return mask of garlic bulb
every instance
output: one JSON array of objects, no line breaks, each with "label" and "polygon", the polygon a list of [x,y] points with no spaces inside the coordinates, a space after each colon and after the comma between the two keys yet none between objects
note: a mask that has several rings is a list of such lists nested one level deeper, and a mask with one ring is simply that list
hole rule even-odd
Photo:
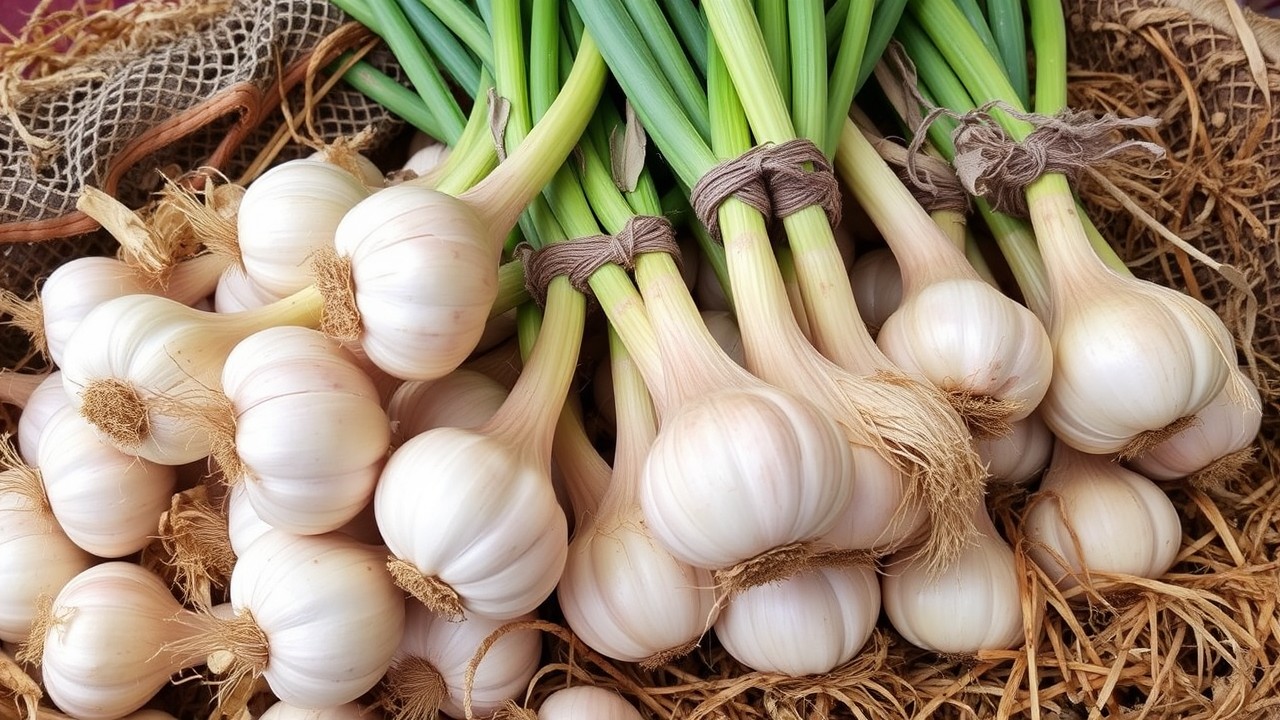
[{"label": "garlic bulb", "polygon": [[556,691],[545,698],[538,710],[537,720],[641,720],[642,717],[633,705],[616,693],[600,688],[588,686],[576,686]]},{"label": "garlic bulb", "polygon": [[313,281],[309,258],[319,249],[333,246],[336,229],[346,212],[371,194],[362,180],[334,163],[309,158],[288,161],[270,169],[247,187],[238,209],[237,224],[240,257],[244,273],[261,290],[279,299],[307,287]]},{"label": "garlic bulb", "polygon": [[329,145],[321,148],[306,158],[313,161],[328,163],[340,167],[358,179],[373,192],[386,186],[386,178],[384,174],[373,161],[360,152],[351,144],[340,140],[335,144]]},{"label": "garlic bulb", "polygon": [[307,709],[294,706],[284,702],[276,702],[260,715],[258,720],[371,720],[375,716],[354,702],[320,709]]},{"label": "garlic bulb", "polygon": [[1031,558],[1063,589],[1076,586],[1079,578],[1091,572],[1119,573],[1155,579],[1174,564],[1181,543],[1181,526],[1178,512],[1164,492],[1148,479],[1117,464],[1108,457],[1080,453],[1059,440],[1055,447],[1053,458],[1037,492],[1029,502],[1023,523]]},{"label": "garlic bulb", "polygon": [[[1234,379],[1207,405],[1195,414],[1195,422],[1129,462],[1130,466],[1148,478],[1165,481],[1191,476],[1194,482],[1213,484],[1238,471],[1242,463],[1253,456],[1250,449],[1259,431],[1262,418],[1262,402],[1256,385],[1237,368]],[[1233,397],[1233,383],[1246,389],[1244,400]]]},{"label": "garlic bulb", "polygon": [[[919,283],[908,274],[905,279],[903,304],[883,323],[876,342],[889,358],[905,370],[923,375],[944,391],[976,399],[977,407],[962,399],[957,406],[976,434],[998,436],[1008,431],[1007,423],[1027,417],[1039,404],[1049,387],[1054,362],[1048,336],[1038,317],[972,273],[973,277],[942,278]],[[951,249],[964,261],[958,250],[948,244]]]},{"label": "garlic bulb", "polygon": [[230,314],[202,313],[170,300],[146,295],[131,295],[106,301],[89,313],[68,342],[62,365],[63,385],[73,404],[112,444],[123,451],[162,464],[180,465],[204,458],[212,451],[211,436],[190,419],[189,407],[216,405],[217,394],[205,390],[220,387],[220,375],[227,355],[240,340],[259,330],[281,324],[312,324],[318,321],[317,295],[303,293],[258,310]]},{"label": "garlic bulb", "polygon": [[826,673],[853,658],[870,637],[880,612],[880,587],[873,567],[821,568],[800,573],[780,582],[750,588],[733,597],[722,611],[715,625],[716,635],[729,653],[739,661],[755,670],[797,676]]},{"label": "garlic bulb", "polygon": [[[253,542],[273,529],[273,526],[260,518],[252,506],[245,483],[239,483],[228,489],[226,497],[227,533],[232,552],[237,556],[242,555]],[[350,521],[333,532],[340,533],[366,545],[381,545],[381,538],[378,532],[371,502]]]},{"label": "garlic bulb", "polygon": [[1014,553],[997,532],[984,507],[978,507],[975,520],[978,531],[956,561],[940,573],[932,573],[908,554],[895,556],[884,570],[881,582],[883,605],[891,624],[909,642],[918,647],[938,653],[972,654],[980,651],[1011,648],[1023,641],[1024,635],[1020,588]]},{"label": "garlic bulb", "polygon": [[280,298],[262,288],[239,267],[234,265],[227,268],[219,278],[214,295],[214,311],[220,313],[231,313],[254,309],[268,305]]},{"label": "garlic bulb", "polygon": [[495,414],[508,394],[507,388],[487,376],[475,371],[461,368],[435,381],[409,381],[402,384],[393,395],[387,409],[393,429],[392,443],[398,445],[419,434],[437,427],[475,428],[483,424]]},{"label": "garlic bulb", "polygon": [[143,549],[156,534],[160,517],[169,507],[176,483],[175,469],[127,455],[100,440],[94,429],[74,408],[67,406],[58,411],[47,423],[40,441],[39,467],[51,511],[69,538],[90,553],[105,558],[122,557]]},{"label": "garlic bulb", "polygon": [[18,447],[23,461],[32,466],[38,465],[39,441],[46,423],[60,408],[70,405],[71,401],[63,386],[61,371],[55,371],[46,377],[29,397],[18,422]]},{"label": "garlic bulb", "polygon": [[337,227],[334,244],[340,257],[350,259],[350,272],[362,325],[361,342],[371,359],[390,374],[409,380],[427,380],[443,376],[461,364],[478,344],[498,291],[497,275],[501,245],[492,241],[485,221],[465,204],[443,194],[405,183],[376,193],[352,208]]},{"label": "garlic bulb", "polygon": [[200,653],[177,651],[171,647],[205,628],[205,617],[183,609],[160,578],[134,564],[113,561],[83,571],[61,589],[43,621],[40,661],[45,689],[58,708],[74,717],[89,720],[114,720],[137,710],[168,682],[175,672],[204,663]]},{"label": "garlic bulb", "polygon": [[166,296],[184,305],[190,305],[206,297],[213,291],[219,275],[229,261],[212,255],[201,255],[179,263],[172,271],[164,287],[157,287],[136,269],[120,260],[104,257],[83,257],[70,260],[58,266],[41,287],[40,296],[44,322],[44,337],[50,359],[59,366],[63,365],[66,345],[81,321],[97,306],[108,300],[133,294],[150,294]]},{"label": "garlic bulb", "polygon": [[223,413],[233,413],[234,440],[230,458],[215,453],[230,484],[243,483],[257,515],[272,526],[298,534],[317,534],[335,530],[354,518],[371,500],[390,437],[390,426],[373,383],[339,345],[316,331],[298,327],[274,327],[244,338],[227,356],[220,383],[231,405]]},{"label": "garlic bulb", "polygon": [[879,248],[860,255],[855,261],[850,271],[850,281],[860,316],[874,336],[884,323],[897,309],[901,303],[903,295],[902,276],[896,259],[889,248]]},{"label": "garlic bulb", "polygon": [[[397,717],[431,717],[437,711],[454,718],[465,718],[464,702],[469,668],[483,641],[509,623],[536,619],[532,615],[501,621],[470,617],[454,623],[411,599],[406,606],[405,631],[382,689],[385,704],[397,709]],[[491,645],[476,667],[470,690],[471,712],[477,717],[487,717],[525,692],[531,679],[541,663],[541,636],[536,629],[506,631]]]},{"label": "garlic bulb", "polygon": [[[239,556],[231,578],[230,597],[237,617],[209,636],[230,655],[233,676],[237,669],[262,675],[278,699],[308,709],[329,707],[353,701],[372,688],[387,670],[404,630],[404,599],[385,571],[382,551],[339,534],[296,536],[273,529],[256,540]],[[228,633],[228,628],[239,629],[239,636]]]},{"label": "garlic bulb", "polygon": [[592,492],[573,494],[578,531],[570,544],[568,560],[556,592],[569,627],[591,648],[615,660],[661,664],[690,651],[705,633],[718,612],[712,573],[676,559],[649,533],[637,498],[640,472],[656,431],[656,414],[642,378],[614,333],[610,337],[614,385],[618,393],[619,428],[612,477],[597,507],[580,507],[590,503]]},{"label": "garlic bulb", "polygon": [[43,503],[12,486],[15,481],[25,484],[27,488],[38,485],[38,479],[14,477],[24,471],[20,468],[10,468],[0,473],[0,641],[15,643],[25,641],[37,614],[38,600],[42,595],[53,596],[72,578],[93,564],[94,559],[66,536]]},{"label": "garlic bulb", "polygon": [[983,461],[988,467],[992,482],[1011,484],[1023,484],[1035,478],[1048,464],[1053,451],[1054,437],[1038,413],[1034,413],[1027,417],[1011,423],[1011,433],[999,438],[975,439],[975,445]]},{"label": "garlic bulb", "polygon": [[413,151],[403,164],[402,169],[411,171],[418,176],[426,175],[440,165],[448,158],[450,151],[449,147],[443,143],[433,142]]}]

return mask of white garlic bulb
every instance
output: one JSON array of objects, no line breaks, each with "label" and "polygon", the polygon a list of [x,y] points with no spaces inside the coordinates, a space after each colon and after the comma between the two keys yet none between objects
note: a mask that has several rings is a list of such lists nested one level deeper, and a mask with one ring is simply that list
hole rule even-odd
[{"label": "white garlic bulb", "polygon": [[437,427],[476,428],[489,420],[497,411],[507,396],[509,390],[491,378],[476,371],[461,368],[441,378],[431,381],[409,381],[402,383],[393,395],[387,409],[393,428],[393,443],[399,445],[412,437]]},{"label": "white garlic bulb", "polygon": [[1024,637],[1020,587],[1013,551],[998,534],[984,507],[976,510],[975,523],[978,531],[956,561],[942,572],[934,573],[908,553],[896,555],[884,569],[881,583],[884,608],[893,627],[909,642],[918,647],[938,653],[972,654],[980,651],[1010,648],[1021,642]]},{"label": "white garlic bulb", "polygon": [[220,383],[234,410],[234,451],[238,463],[222,463],[229,483],[245,483],[250,502],[260,518],[273,526],[297,534],[317,534],[335,530],[354,518],[371,500],[390,437],[390,426],[373,383],[338,344],[313,329],[277,326],[246,337],[227,355]]},{"label": "white garlic bulb", "polygon": [[55,371],[44,379],[29,397],[18,422],[18,448],[23,461],[33,466],[38,464],[39,440],[46,423],[60,408],[70,405],[71,401],[63,386],[61,371]]},{"label": "white garlic bulb", "polygon": [[245,275],[259,288],[276,297],[285,297],[312,284],[313,278],[309,263],[312,255],[319,249],[333,246],[335,231],[345,214],[358,203],[371,195],[362,180],[335,164],[318,159],[307,158],[288,161],[270,169],[247,187],[238,209],[237,226],[240,253]]},{"label": "white garlic bulb", "polygon": [[[425,717],[436,711],[455,718],[466,717],[464,702],[469,667],[483,642],[509,623],[534,620],[533,614],[506,621],[469,617],[455,623],[433,612],[412,598],[407,604],[405,632],[384,683],[383,697],[406,716]],[[475,716],[486,717],[523,694],[541,662],[541,635],[536,629],[510,630],[492,644],[476,667],[470,690],[471,710]]]},{"label": "white garlic bulb", "polygon": [[302,708],[278,701],[270,707],[260,716],[259,720],[372,720],[377,716],[353,702],[331,707],[316,709],[310,709]]},{"label": "white garlic bulb", "polygon": [[896,311],[902,300],[903,293],[901,272],[896,259],[888,248],[877,248],[857,257],[850,271],[850,282],[861,318],[873,334],[877,333],[887,319]]},{"label": "white garlic bulb", "polygon": [[1030,499],[1023,526],[1032,559],[1062,588],[1074,587],[1089,572],[1120,573],[1155,579],[1174,564],[1181,541],[1181,524],[1177,510],[1162,490],[1148,479],[1116,463],[1109,457],[1080,453],[1059,440],[1038,492]]},{"label": "white garlic bulb", "polygon": [[214,293],[214,311],[220,313],[231,313],[254,309],[268,305],[280,298],[261,287],[239,267],[233,265],[225,270],[220,277]]},{"label": "white garlic bulb", "polygon": [[797,676],[826,673],[853,658],[871,636],[880,611],[880,587],[873,567],[820,568],[794,575],[782,581],[750,588],[733,597],[722,611],[715,625],[716,636],[732,656],[754,670]]},{"label": "white garlic bulb", "polygon": [[975,445],[983,462],[987,465],[992,482],[1011,484],[1023,484],[1035,478],[1048,464],[1053,451],[1054,437],[1038,413],[1033,413],[1027,417],[1011,423],[1011,432],[1001,438],[975,438]]},{"label": "white garlic bulb", "polygon": [[74,408],[67,406],[56,413],[47,423],[40,441],[39,467],[52,513],[71,540],[92,554],[106,558],[122,557],[143,549],[156,534],[161,514],[168,510],[176,482],[176,469],[127,455],[101,441],[94,429]]},{"label": "white garlic bulb", "polygon": [[[1198,474],[1215,475],[1239,469],[1237,461],[1236,467],[1212,468],[1218,462],[1232,464],[1232,455],[1251,448],[1260,428],[1262,419],[1262,402],[1256,385],[1237,368],[1234,377],[1214,399],[1197,413],[1192,424],[1131,461],[1129,465],[1145,476],[1154,480],[1173,480]],[[1243,398],[1235,397],[1237,387],[1244,387]]]},{"label": "white garlic bulb", "polygon": [[556,691],[543,700],[537,714],[538,720],[641,720],[642,717],[633,705],[616,693],[600,688],[588,686],[576,686]]}]

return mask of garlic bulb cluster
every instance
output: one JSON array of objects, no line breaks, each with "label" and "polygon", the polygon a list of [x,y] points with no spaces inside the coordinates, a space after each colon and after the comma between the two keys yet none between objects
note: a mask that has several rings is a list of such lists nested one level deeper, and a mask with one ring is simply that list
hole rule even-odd
[{"label": "garlic bulb cluster", "polygon": [[880,612],[880,586],[872,566],[818,568],[794,575],[782,581],[750,588],[733,597],[722,611],[715,625],[716,636],[732,656],[754,670],[798,676],[826,673],[854,657],[870,637]]},{"label": "garlic bulb cluster", "polygon": [[1108,457],[1080,453],[1059,440],[1055,447],[1053,458],[1037,492],[1029,502],[1023,527],[1033,561],[1062,588],[1073,587],[1091,572],[1119,573],[1154,578],[1166,572],[1175,562],[1181,539],[1181,525],[1176,508],[1162,490],[1148,479],[1117,464]]},{"label": "garlic bulb cluster", "polygon": [[233,411],[234,455],[229,461],[219,457],[228,483],[244,483],[249,500],[259,517],[272,526],[298,534],[317,534],[335,530],[354,518],[371,500],[390,437],[390,423],[381,407],[377,388],[340,345],[312,329],[276,326],[246,337],[227,356],[220,382]]},{"label": "garlic bulb cluster", "polygon": [[[472,617],[455,622],[430,611],[419,602],[412,600],[407,603],[405,632],[382,689],[384,700],[406,717],[427,717],[438,711],[452,718],[466,718],[465,702],[468,683],[467,676],[477,652],[485,641],[510,623],[533,620],[533,614],[502,622]],[[475,668],[470,684],[471,713],[479,717],[488,717],[507,703],[522,696],[540,663],[542,644],[539,632],[531,629],[505,631],[489,648]]]}]

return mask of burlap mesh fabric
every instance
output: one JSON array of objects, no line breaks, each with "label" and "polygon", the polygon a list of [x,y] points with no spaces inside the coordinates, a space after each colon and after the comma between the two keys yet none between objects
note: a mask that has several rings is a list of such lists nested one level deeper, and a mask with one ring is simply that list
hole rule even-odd
[{"label": "burlap mesh fabric", "polygon": [[[1066,0],[1073,74],[1071,88],[1075,107],[1118,112],[1121,116],[1153,115],[1164,120],[1160,127],[1145,133],[1170,151],[1159,177],[1133,177],[1114,167],[1105,173],[1162,223],[1217,260],[1240,268],[1250,279],[1259,305],[1252,342],[1264,396],[1272,405],[1267,414],[1270,434],[1280,427],[1280,255],[1280,22],[1244,11],[1249,30],[1263,58],[1270,105],[1254,75],[1238,30],[1222,2],[1215,0]],[[1242,297],[1218,273],[1174,250],[1098,187],[1086,181],[1081,190],[1104,232],[1143,277],[1183,289],[1207,301],[1231,325],[1240,328],[1247,319]]]},{"label": "burlap mesh fabric", "polygon": [[[189,11],[192,18],[185,27],[167,22],[163,36],[148,37],[147,21],[130,20],[133,35],[110,41],[47,77],[9,79],[5,112],[0,114],[0,279],[0,287],[30,297],[39,281],[67,258],[112,252],[114,243],[74,209],[77,197],[85,185],[103,189],[136,208],[159,186],[161,169],[171,175],[209,164],[233,178],[247,167],[285,120],[279,109],[282,93],[296,114],[302,106],[299,84],[311,53],[348,19],[328,0],[144,0],[120,12],[147,10],[160,14]],[[308,110],[317,139],[328,141],[369,129],[374,144],[390,138],[401,126],[386,110],[340,83]],[[8,368],[23,363],[28,354],[23,338],[7,327],[0,336],[0,358]],[[397,73],[386,51],[368,57],[391,74]],[[296,142],[280,153],[281,160],[311,151]]]}]

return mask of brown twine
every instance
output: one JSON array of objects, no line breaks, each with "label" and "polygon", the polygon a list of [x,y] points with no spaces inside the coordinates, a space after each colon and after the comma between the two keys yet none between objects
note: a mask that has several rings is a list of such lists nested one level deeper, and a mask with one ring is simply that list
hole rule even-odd
[{"label": "brown twine", "polygon": [[[759,211],[767,219],[784,218],[812,205],[817,205],[823,208],[832,227],[839,224],[841,216],[841,196],[831,163],[816,145],[807,139],[795,139],[783,143],[759,145],[736,157],[716,165],[695,184],[690,193],[691,202],[696,215],[714,238],[720,239],[718,211],[721,204],[732,196]],[[811,164],[812,170],[805,170],[805,164]]]},{"label": "brown twine", "polygon": [[969,210],[970,196],[951,165],[944,160],[924,153],[912,153],[905,147],[883,137],[869,137],[870,142],[877,152],[902,180],[920,206],[927,212],[952,212],[967,215]]},{"label": "brown twine", "polygon": [[[1001,100],[993,100],[965,113],[957,113],[946,108],[934,107],[917,127],[910,147],[907,171],[913,182],[918,182],[916,164],[928,126],[944,115],[960,123],[951,136],[956,150],[954,165],[959,180],[970,194],[987,199],[998,212],[1025,218],[1029,215],[1025,195],[1027,187],[1045,174],[1058,173],[1065,175],[1074,186],[1084,171],[1118,155],[1134,150],[1145,151],[1157,159],[1164,156],[1164,149],[1153,143],[1135,140],[1115,141],[1111,134],[1118,129],[1155,127],[1161,121],[1155,117],[1120,118],[1110,113],[1098,118],[1092,113],[1065,109],[1053,116],[1020,112]],[[998,109],[1015,118],[1032,124],[1034,128],[1021,142],[1015,141],[994,119],[992,109]]]},{"label": "brown twine", "polygon": [[[900,44],[893,42],[886,54],[908,97],[903,118],[913,130],[913,138],[907,150],[906,175],[914,185],[925,189],[933,184],[929,164],[934,160],[921,152],[928,128],[943,115],[956,120],[959,126],[951,133],[956,155],[952,164],[959,181],[970,195],[986,198],[998,212],[1025,218],[1028,214],[1025,196],[1026,187],[1047,173],[1062,173],[1075,187],[1082,172],[1118,155],[1135,150],[1148,152],[1154,159],[1164,158],[1165,150],[1155,143],[1136,140],[1116,141],[1112,136],[1116,130],[1157,127],[1161,121],[1154,117],[1121,118],[1110,113],[1099,118],[1092,113],[1065,108],[1055,116],[1021,112],[1001,100],[993,100],[963,114],[933,105],[919,90],[914,65]],[[1022,142],[1015,141],[993,117],[992,109],[998,109],[1015,118],[1031,124],[1035,127]],[[928,113],[921,118],[918,110],[928,108]]]},{"label": "brown twine", "polygon": [[523,243],[516,253],[525,267],[525,285],[531,297],[540,305],[545,304],[547,289],[555,277],[565,275],[573,287],[584,294],[590,294],[589,279],[603,265],[616,264],[628,270],[633,269],[636,256],[651,252],[665,252],[680,262],[680,250],[670,223],[665,217],[640,215],[631,217],[616,235],[593,235],[551,244],[536,250]]}]

